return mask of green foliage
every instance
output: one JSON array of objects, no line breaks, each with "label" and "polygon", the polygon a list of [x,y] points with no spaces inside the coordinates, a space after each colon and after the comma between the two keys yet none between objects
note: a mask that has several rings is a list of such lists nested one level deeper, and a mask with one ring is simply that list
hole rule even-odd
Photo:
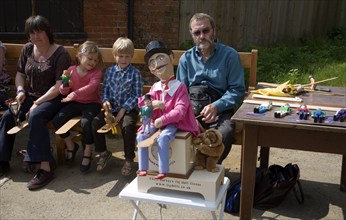
[{"label": "green foliage", "polygon": [[299,44],[283,43],[271,48],[257,47],[252,47],[259,49],[258,60],[257,82],[265,82],[282,83],[288,80],[293,84],[305,84],[309,83],[309,75],[311,75],[318,81],[334,77],[338,77],[338,79],[319,84],[322,85],[337,86],[346,87],[346,37],[345,32],[340,29],[333,29],[328,35],[328,39],[307,39],[301,40]]},{"label": "green foliage", "polygon": [[193,47],[194,45],[194,44],[193,40],[186,40],[186,41],[182,43],[179,47],[179,50],[187,50]]}]

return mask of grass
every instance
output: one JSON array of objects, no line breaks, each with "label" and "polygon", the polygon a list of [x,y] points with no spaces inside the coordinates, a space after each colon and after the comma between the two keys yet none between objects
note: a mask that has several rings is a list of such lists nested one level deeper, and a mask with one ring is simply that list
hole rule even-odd
[{"label": "grass", "polygon": [[329,81],[319,84],[320,85],[346,87],[346,35],[326,39],[304,40],[298,43],[282,43],[274,47],[269,48],[261,47],[251,47],[259,50],[258,61],[257,82],[261,82],[282,83],[288,80],[293,84],[305,84],[309,83],[309,75],[311,75],[318,81],[335,77],[339,77],[335,80]]},{"label": "grass", "polygon": [[[319,81],[335,77],[339,77],[335,80],[324,82],[318,85],[346,87],[346,28],[334,28],[328,32],[327,36],[323,39],[314,39],[306,37],[301,38],[299,42],[280,43],[272,47],[253,46],[243,49],[238,49],[238,51],[251,51],[252,47],[258,49],[258,59],[257,82],[283,83],[289,80],[291,84],[308,84],[310,74],[314,77],[316,81]],[[191,40],[183,43],[179,49],[187,49],[193,47],[193,41]],[[249,75],[247,71],[245,75]]]}]

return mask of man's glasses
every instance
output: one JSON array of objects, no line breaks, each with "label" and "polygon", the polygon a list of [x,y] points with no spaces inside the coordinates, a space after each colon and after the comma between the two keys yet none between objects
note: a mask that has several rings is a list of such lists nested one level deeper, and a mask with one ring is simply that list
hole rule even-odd
[{"label": "man's glasses", "polygon": [[166,58],[165,57],[164,55],[158,55],[155,59],[151,59],[149,60],[148,65],[149,69],[154,69],[156,64],[157,64],[158,61],[162,61]]},{"label": "man's glasses", "polygon": [[197,30],[199,31],[192,32],[193,35],[197,37],[201,35],[202,32],[205,36],[207,34],[212,30],[210,28],[206,28],[206,29],[201,30],[203,31]]}]

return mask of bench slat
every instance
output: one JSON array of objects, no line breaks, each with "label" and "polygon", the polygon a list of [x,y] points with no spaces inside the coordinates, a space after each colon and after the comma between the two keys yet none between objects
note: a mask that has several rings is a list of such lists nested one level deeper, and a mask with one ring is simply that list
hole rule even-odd
[{"label": "bench slat", "polygon": [[[258,52],[256,49],[252,49],[251,52],[239,52],[240,58],[244,69],[249,69],[248,90],[254,89],[256,85],[256,80],[258,56]],[[7,48],[6,59],[18,60],[23,46],[25,44],[3,43]],[[61,164],[64,162],[64,144],[63,139],[61,139],[59,135],[56,135],[56,140],[58,163]],[[111,64],[115,63],[114,58],[112,52],[112,48],[104,48],[102,47],[100,48],[103,58],[105,64]],[[145,49],[135,49],[134,56],[131,63],[141,65],[145,64],[144,59]],[[76,60],[76,55],[78,50],[79,44],[75,44],[72,46],[64,46],[67,50],[70,55],[73,62]],[[174,59],[173,64],[177,66],[180,58],[185,51],[183,50],[173,50],[174,55]],[[242,128],[237,128],[236,135],[236,140],[235,144],[242,145]],[[70,129],[78,132],[82,132],[80,125],[77,121],[73,126],[69,126],[68,130]],[[143,94],[147,93],[151,86],[143,86]],[[10,82],[14,84],[14,79]],[[67,122],[68,125],[71,122]],[[72,121],[75,119],[71,119]],[[66,129],[63,130],[66,131]]]}]

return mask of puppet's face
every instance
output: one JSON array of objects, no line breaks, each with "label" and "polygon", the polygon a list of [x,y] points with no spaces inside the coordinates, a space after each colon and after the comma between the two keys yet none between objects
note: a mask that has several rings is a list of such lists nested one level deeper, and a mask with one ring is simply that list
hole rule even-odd
[{"label": "puppet's face", "polygon": [[144,99],[145,106],[152,106],[152,104],[151,100],[147,99],[145,101]]},{"label": "puppet's face", "polygon": [[164,81],[168,80],[172,76],[174,76],[173,60],[173,56],[172,55],[168,55],[165,53],[155,53],[149,58],[148,65],[150,72],[159,78],[160,80]]}]

